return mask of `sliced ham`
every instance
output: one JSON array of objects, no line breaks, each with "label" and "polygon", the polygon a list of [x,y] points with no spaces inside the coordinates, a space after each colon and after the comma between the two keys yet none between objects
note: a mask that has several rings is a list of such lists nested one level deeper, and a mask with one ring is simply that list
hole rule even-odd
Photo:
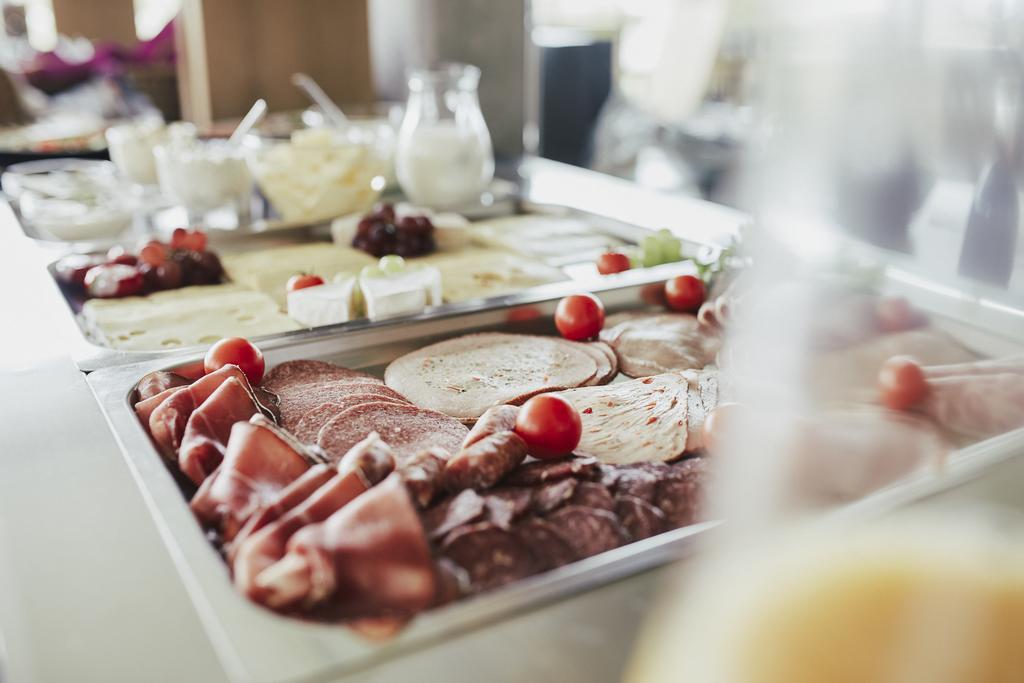
[{"label": "sliced ham", "polygon": [[437,587],[434,567],[424,530],[414,506],[399,476],[392,476],[333,514],[323,522],[307,525],[290,538],[283,558],[257,574],[253,581],[261,602],[275,609],[317,608],[317,612],[335,618],[409,615],[428,607],[434,599]]},{"label": "sliced ham", "polygon": [[230,542],[239,530],[256,511],[272,502],[285,488],[309,469],[312,458],[300,444],[260,414],[248,422],[236,422],[232,425],[223,462],[212,476],[208,477],[190,503],[192,510],[205,525],[219,528],[223,541]]},{"label": "sliced ham", "polygon": [[601,339],[613,348],[619,362],[619,371],[631,377],[642,377],[675,371],[694,369],[698,370],[713,362],[723,342],[718,330],[701,324],[696,316],[682,313],[626,313],[609,317],[601,334]]},{"label": "sliced ham", "polygon": [[[614,464],[667,461],[677,458],[692,449],[688,443],[688,401],[689,383],[681,374],[669,373],[604,386],[573,389],[559,393],[576,407],[581,416],[582,435],[575,453],[592,456],[605,463]],[[701,402],[697,391],[697,406]]]},{"label": "sliced ham", "polygon": [[598,362],[593,354],[601,352],[586,345],[550,337],[497,333],[481,333],[462,336],[433,344],[394,360],[385,371],[385,383],[416,405],[443,413],[465,421],[475,420],[492,406],[505,403],[521,403],[530,397],[542,392],[585,385],[599,374]]},{"label": "sliced ham", "polygon": [[140,422],[148,429],[153,411],[169,397],[178,391],[181,387],[174,386],[166,389],[156,394],[137,402],[134,407],[137,416]]},{"label": "sliced ham", "polygon": [[190,385],[193,381],[182,375],[173,372],[163,371],[156,371],[147,374],[140,380],[136,386],[136,401],[144,401],[170,389]]},{"label": "sliced ham", "polygon": [[[186,386],[182,387],[173,392],[151,411],[148,423],[151,436],[164,455],[170,459],[180,448],[186,425],[192,413],[228,379],[233,377],[252,397],[252,391],[244,374],[236,365],[227,365]],[[255,403],[254,397],[250,400]]]},{"label": "sliced ham", "polygon": [[920,410],[943,428],[961,435],[977,439],[989,438],[1024,426],[1024,378],[1020,373],[995,371],[999,366],[993,365],[982,374],[937,377],[928,381],[928,394]]},{"label": "sliced ham", "polygon": [[234,554],[233,573],[236,586],[251,599],[262,602],[268,599],[268,588],[257,580],[261,573],[284,557],[287,544],[294,534],[308,525],[322,522],[369,489],[371,485],[357,469],[343,474],[336,472],[297,505],[283,513],[279,518],[250,535],[238,545]]},{"label": "sliced ham", "polygon": [[191,413],[184,428],[178,452],[178,468],[198,486],[217,468],[224,456],[233,427],[236,423],[248,421],[252,416],[259,413],[259,408],[246,385],[236,377],[229,377]]}]

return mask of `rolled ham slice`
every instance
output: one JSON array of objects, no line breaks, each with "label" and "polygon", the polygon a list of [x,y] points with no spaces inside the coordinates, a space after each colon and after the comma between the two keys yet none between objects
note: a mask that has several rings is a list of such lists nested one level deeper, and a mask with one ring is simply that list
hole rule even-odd
[{"label": "rolled ham slice", "polygon": [[436,577],[424,531],[413,504],[399,476],[394,474],[320,523],[307,525],[291,537],[281,560],[264,569],[254,577],[255,593],[263,604],[278,610],[311,609],[334,619],[412,614],[430,605],[436,593]]},{"label": "rolled ham slice", "polygon": [[137,402],[134,407],[140,422],[148,428],[153,411],[169,397],[181,389],[181,387],[171,387]]},{"label": "rolled ham slice", "polygon": [[224,460],[215,473],[208,477],[190,503],[192,510],[204,525],[219,528],[223,541],[230,542],[250,517],[261,508],[271,503],[286,487],[310,469],[311,456],[305,453],[303,447],[261,415],[257,415],[249,422],[237,422],[231,427]]},{"label": "rolled ham slice", "polygon": [[217,467],[223,459],[233,427],[236,423],[247,421],[260,411],[247,386],[235,377],[229,377],[192,412],[188,418],[181,440],[178,456],[179,470],[199,486]]}]

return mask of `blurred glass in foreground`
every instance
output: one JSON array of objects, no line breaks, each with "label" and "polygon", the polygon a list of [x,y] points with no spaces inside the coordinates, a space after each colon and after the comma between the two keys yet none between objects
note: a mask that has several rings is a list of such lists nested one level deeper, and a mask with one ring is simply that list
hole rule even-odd
[{"label": "blurred glass in foreground", "polygon": [[908,0],[819,3],[775,2],[764,5],[762,51],[751,64],[756,135],[744,162],[742,193],[753,220],[740,245],[747,268],[716,284],[700,318],[727,335],[717,363],[730,405],[716,409],[709,428],[710,456],[718,467],[709,516],[728,520],[641,639],[629,680],[728,683],[1021,681],[1024,674],[1024,563],[1019,522],[1009,533],[994,533],[992,518],[971,513],[958,519],[924,511],[907,522],[869,510],[855,521],[824,518],[827,511],[914,478],[940,477],[961,448],[1024,426],[1024,361],[968,325],[982,298],[1020,304],[1023,285],[1018,247],[1024,79],[1020,50],[1024,3]]}]

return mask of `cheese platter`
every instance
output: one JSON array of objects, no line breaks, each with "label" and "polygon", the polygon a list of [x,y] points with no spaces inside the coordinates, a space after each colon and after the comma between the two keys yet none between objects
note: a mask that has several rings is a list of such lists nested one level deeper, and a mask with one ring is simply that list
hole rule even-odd
[{"label": "cheese platter", "polygon": [[[516,171],[518,193],[489,216],[472,222],[452,213],[437,213],[403,204],[380,204],[372,211],[297,230],[259,232],[203,231],[177,228],[164,237],[113,246],[109,251],[65,255],[49,264],[49,270],[81,332],[73,356],[83,371],[168,355],[230,335],[258,339],[332,329],[337,331],[419,316],[433,317],[524,302],[559,291],[589,290],[604,283],[595,262],[605,251],[628,252],[634,266],[627,276],[632,282],[665,280],[665,270],[687,271],[686,257],[703,251],[711,255],[735,235],[743,215],[693,199],[664,197],[620,181],[547,161],[527,160]],[[327,286],[290,291],[289,281],[300,275],[315,275]],[[96,269],[88,284],[85,275]]]}]

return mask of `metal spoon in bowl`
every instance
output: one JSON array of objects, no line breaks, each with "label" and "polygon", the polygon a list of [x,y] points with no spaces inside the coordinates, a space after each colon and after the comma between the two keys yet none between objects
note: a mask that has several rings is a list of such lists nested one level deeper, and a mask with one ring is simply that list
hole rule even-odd
[{"label": "metal spoon in bowl", "polygon": [[318,105],[333,127],[344,128],[348,126],[349,120],[339,107],[332,101],[311,76],[301,72],[292,75],[291,82],[308,96],[314,103]]},{"label": "metal spoon in bowl", "polygon": [[244,139],[252,129],[263,117],[267,111],[267,104],[265,100],[260,97],[253,105],[229,137],[229,143],[236,145],[241,144]]}]

